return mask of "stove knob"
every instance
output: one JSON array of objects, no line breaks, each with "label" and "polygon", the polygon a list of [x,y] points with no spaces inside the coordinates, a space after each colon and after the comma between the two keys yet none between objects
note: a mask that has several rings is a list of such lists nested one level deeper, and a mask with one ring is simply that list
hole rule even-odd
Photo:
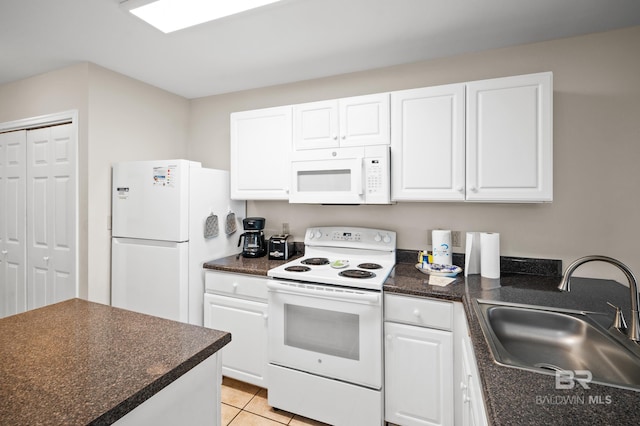
[{"label": "stove knob", "polygon": [[390,243],[391,241],[391,239],[389,235],[387,235],[389,234],[385,235],[383,239],[384,243]]},{"label": "stove knob", "polygon": [[320,238],[322,235],[321,231],[317,230],[319,231],[316,231],[315,236],[316,238]]},{"label": "stove knob", "polygon": [[378,233],[377,233],[374,238],[374,239],[376,242],[380,242],[382,239],[381,235]]}]

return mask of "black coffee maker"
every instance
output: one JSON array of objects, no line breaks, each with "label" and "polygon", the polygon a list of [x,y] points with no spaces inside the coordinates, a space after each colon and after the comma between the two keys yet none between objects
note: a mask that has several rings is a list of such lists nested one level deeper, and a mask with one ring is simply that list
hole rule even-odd
[{"label": "black coffee maker", "polygon": [[265,226],[265,219],[260,217],[248,217],[243,220],[243,227],[245,232],[240,235],[238,243],[238,248],[243,238],[244,238],[244,243],[242,253],[242,257],[255,258],[265,256],[267,250],[263,230]]}]

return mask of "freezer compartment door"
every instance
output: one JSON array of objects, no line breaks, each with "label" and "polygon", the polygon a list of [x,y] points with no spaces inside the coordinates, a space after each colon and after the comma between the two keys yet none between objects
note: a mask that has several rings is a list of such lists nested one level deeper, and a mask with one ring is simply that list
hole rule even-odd
[{"label": "freezer compartment door", "polygon": [[113,238],[112,243],[112,306],[126,309],[177,321],[188,322],[188,243],[180,243],[119,238]]},{"label": "freezer compartment door", "polygon": [[184,160],[166,160],[164,161],[141,161],[117,163],[113,165],[112,188],[112,236],[119,237],[172,241],[188,241],[189,189],[190,167],[199,167],[199,163],[195,163]]}]

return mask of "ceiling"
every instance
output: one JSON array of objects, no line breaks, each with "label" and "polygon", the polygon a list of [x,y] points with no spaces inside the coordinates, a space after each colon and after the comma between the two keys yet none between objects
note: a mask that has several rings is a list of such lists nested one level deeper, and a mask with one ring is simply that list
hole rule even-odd
[{"label": "ceiling", "polygon": [[288,0],[253,11],[165,35],[119,7],[119,0],[0,0],[0,84],[6,83],[85,61],[91,62],[190,99],[217,94],[298,81],[496,48],[640,25],[640,0]]}]

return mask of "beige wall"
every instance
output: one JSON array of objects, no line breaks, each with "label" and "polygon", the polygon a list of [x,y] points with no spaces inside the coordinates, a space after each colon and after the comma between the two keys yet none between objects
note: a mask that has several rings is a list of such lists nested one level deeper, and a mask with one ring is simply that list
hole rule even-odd
[{"label": "beige wall", "polygon": [[[189,155],[199,159],[205,166],[229,169],[229,112],[362,94],[545,71],[554,72],[554,202],[550,204],[399,203],[391,206],[322,206],[290,205],[285,202],[248,202],[248,214],[266,217],[269,232],[278,232],[282,222],[288,222],[296,240],[301,240],[305,227],[326,224],[360,225],[392,229],[398,233],[398,248],[419,249],[426,247],[427,230],[440,227],[464,231],[500,231],[502,255],[563,259],[565,263],[587,254],[604,254],[619,258],[640,273],[640,251],[635,244],[639,239],[640,180],[640,56],[640,27],[533,44],[297,83],[192,100]],[[616,276],[609,266],[588,265],[579,270],[581,275]]]},{"label": "beige wall", "polygon": [[89,63],[82,63],[56,71],[0,86],[0,123],[71,110],[78,110],[79,122],[78,152],[79,214],[78,256],[79,260],[79,296],[93,301],[110,304],[110,257],[111,163],[118,161],[178,158],[185,158],[187,145],[189,100]]},{"label": "beige wall", "polygon": [[111,233],[110,229],[111,209],[111,164],[120,161],[186,158],[189,105],[189,100],[95,65],[89,64],[89,136],[88,179],[90,186],[88,197],[88,235],[90,251],[88,258],[89,280],[89,300],[110,303],[110,267]]},{"label": "beige wall", "polygon": [[[79,279],[81,296],[103,303],[109,303],[110,233],[107,226],[110,213],[110,164],[115,161],[180,157],[203,162],[206,167],[229,169],[229,113],[236,111],[354,95],[542,71],[554,72],[554,202],[550,204],[521,205],[446,203],[401,203],[389,206],[320,206],[290,205],[285,202],[248,202],[248,214],[267,217],[268,233],[278,232],[282,222],[288,222],[295,238],[300,241],[307,226],[327,224],[345,224],[387,228],[398,232],[398,248],[419,249],[426,247],[426,230],[441,227],[464,231],[481,230],[501,232],[502,255],[563,259],[565,263],[584,254],[599,253],[617,257],[640,273],[640,252],[635,245],[640,236],[637,218],[640,207],[640,171],[637,166],[640,151],[640,27],[497,50],[205,98],[190,101],[91,64],[85,63],[0,86],[0,123],[76,109],[79,113],[78,167],[79,197]],[[588,266],[581,270],[584,275],[612,276],[609,268]]]},{"label": "beige wall", "polygon": [[30,118],[73,110],[78,110],[78,177],[78,202],[79,206],[78,217],[79,226],[78,237],[78,271],[79,293],[80,297],[86,298],[88,294],[88,274],[87,261],[88,257],[87,222],[87,195],[89,188],[87,177],[88,129],[88,98],[87,94],[88,64],[82,63],[59,70],[0,86],[0,123]]}]

